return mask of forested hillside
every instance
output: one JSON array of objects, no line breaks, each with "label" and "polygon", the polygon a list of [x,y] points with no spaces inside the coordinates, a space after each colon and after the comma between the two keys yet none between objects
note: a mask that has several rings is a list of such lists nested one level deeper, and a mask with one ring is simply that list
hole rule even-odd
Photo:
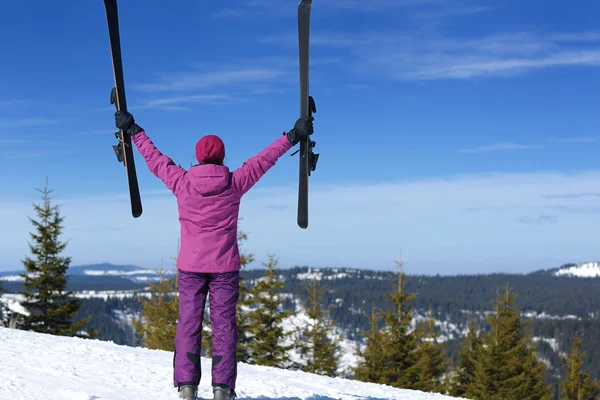
[{"label": "forested hillside", "polygon": [[[554,276],[548,271],[524,275],[502,274],[451,276],[407,276],[407,290],[418,294],[413,302],[417,312],[415,322],[425,318],[427,312],[432,311],[438,329],[451,357],[455,357],[458,346],[465,333],[469,315],[474,315],[480,326],[485,327],[485,316],[490,313],[497,292],[508,283],[518,297],[516,302],[523,312],[523,317],[531,319],[531,326],[541,357],[551,365],[551,376],[561,374],[560,356],[568,353],[575,333],[583,338],[582,350],[587,352],[583,368],[596,379],[600,378],[600,321],[600,279]],[[363,338],[362,331],[367,329],[372,306],[383,309],[387,306],[386,293],[391,292],[393,279],[388,272],[340,268],[316,269],[299,267],[278,270],[286,284],[283,291],[289,295],[285,305],[289,310],[296,307],[295,299],[304,299],[307,295],[305,285],[316,276],[326,293],[323,301],[329,309],[332,317],[350,339],[360,342]],[[131,326],[131,318],[139,315],[141,309],[138,296],[144,295],[144,284],[116,276],[75,277],[68,285],[84,299],[78,317],[92,316],[90,326],[98,331],[98,338],[121,344],[141,345]],[[261,270],[242,271],[243,277],[251,284],[265,273]],[[4,282],[5,298],[18,290],[18,282]],[[89,290],[109,290],[117,292],[89,292]]]}]

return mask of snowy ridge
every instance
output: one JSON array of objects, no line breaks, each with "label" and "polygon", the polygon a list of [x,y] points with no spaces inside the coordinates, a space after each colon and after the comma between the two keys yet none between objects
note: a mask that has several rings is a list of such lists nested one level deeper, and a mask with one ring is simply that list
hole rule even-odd
[{"label": "snowy ridge", "polygon": [[326,280],[344,279],[349,278],[374,279],[383,280],[384,276],[373,276],[368,273],[373,271],[364,271],[359,269],[349,268],[319,268],[309,267],[306,273],[300,273],[295,276],[295,279],[302,280],[311,280],[316,279],[317,281]]},{"label": "snowy ridge", "polygon": [[553,273],[553,276],[565,276],[585,278],[596,278],[600,277],[600,263],[596,262],[589,262],[587,263],[582,263],[561,268]]},{"label": "snowy ridge", "polygon": [[[37,399],[63,400],[126,399],[132,400],[177,399],[177,394],[172,383],[172,352],[122,346],[112,343],[85,339],[53,336],[4,328],[0,328],[0,400]],[[332,378],[300,372],[240,363],[238,371],[238,384],[236,390],[239,400],[259,399],[268,400],[448,400],[457,398],[338,378]],[[201,361],[203,374],[198,395],[200,399],[213,399],[210,385],[211,375],[211,360],[203,357]]]},{"label": "snowy ridge", "polygon": [[145,269],[129,271],[119,270],[96,270],[86,269],[82,271],[84,275],[97,276],[108,276],[106,275],[115,276],[141,275],[156,275],[156,272],[152,270],[145,270]]},{"label": "snowy ridge", "polygon": [[24,279],[22,276],[18,275],[10,275],[6,276],[0,276],[0,280],[3,280],[9,282],[13,282],[24,281]]}]

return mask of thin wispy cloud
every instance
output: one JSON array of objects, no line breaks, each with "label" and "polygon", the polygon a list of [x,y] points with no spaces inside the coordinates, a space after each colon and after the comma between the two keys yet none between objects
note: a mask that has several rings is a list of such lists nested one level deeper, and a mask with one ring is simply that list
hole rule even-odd
[{"label": "thin wispy cloud", "polygon": [[51,157],[60,156],[67,156],[86,153],[90,152],[83,149],[71,149],[49,148],[43,148],[41,149],[35,149],[13,150],[4,150],[0,152],[0,157],[8,159],[27,159]]},{"label": "thin wispy cloud", "polygon": [[28,118],[14,119],[0,119],[0,129],[11,129],[29,127],[36,127],[50,125],[55,125],[67,122],[69,121],[66,119],[44,118],[33,117]]},{"label": "thin wispy cloud", "polygon": [[519,218],[518,221],[519,223],[537,225],[550,224],[558,222],[558,217],[554,215],[540,214],[542,215],[532,216],[528,216]]},{"label": "thin wispy cloud", "polygon": [[95,129],[80,131],[74,133],[77,135],[87,136],[96,135],[104,135],[113,133],[115,131],[115,127],[111,129]]},{"label": "thin wispy cloud", "polygon": [[261,83],[275,81],[288,73],[280,68],[259,66],[235,67],[231,67],[219,68],[207,68],[211,71],[196,70],[176,72],[162,75],[155,82],[133,85],[134,89],[146,92],[187,92],[210,89],[238,84]]},{"label": "thin wispy cloud", "polygon": [[49,144],[56,143],[58,142],[54,140],[38,139],[28,138],[30,139],[14,138],[0,138],[0,144],[6,145],[33,144]]},{"label": "thin wispy cloud", "polygon": [[32,102],[29,100],[0,100],[0,107],[5,107],[20,106],[29,104]]},{"label": "thin wispy cloud", "polygon": [[545,196],[545,198],[550,199],[583,199],[590,198],[595,200],[596,199],[600,198],[600,192],[584,192],[582,193],[575,193],[557,194],[549,195]]},{"label": "thin wispy cloud", "polygon": [[[446,10],[450,16],[452,10],[469,8],[459,3],[449,0],[372,0],[368,1],[362,0],[330,0],[326,2],[314,3],[313,9],[326,14],[343,11],[352,12],[362,12],[375,13],[388,12],[399,9],[405,11],[437,9],[438,10]],[[213,13],[212,17],[215,19],[229,19],[250,18],[260,16],[267,16],[271,18],[278,18],[294,16],[297,12],[297,2],[288,2],[268,0],[249,0],[244,2],[238,1],[230,2],[227,6]]]},{"label": "thin wispy cloud", "polygon": [[[246,97],[286,90],[287,86],[291,84],[297,85],[297,60],[277,57],[250,60],[245,64],[206,64],[194,65],[188,70],[162,74],[154,81],[132,85],[133,89],[147,93],[160,93],[160,97],[156,97],[143,100],[136,108],[141,109],[156,109],[178,111],[185,111],[193,109],[196,104],[221,105],[226,105],[241,101],[245,101]],[[327,58],[324,62],[333,62]]]},{"label": "thin wispy cloud", "polygon": [[504,151],[527,150],[537,150],[545,148],[543,145],[526,144],[512,143],[499,143],[497,144],[468,148],[464,148],[459,150],[459,152],[464,153],[476,154],[483,153]]},{"label": "thin wispy cloud", "polygon": [[450,18],[470,16],[476,14],[492,11],[496,9],[497,5],[492,6],[490,5],[445,5],[447,6],[432,8],[414,12],[410,15],[413,19],[433,21],[437,20],[440,21]]},{"label": "thin wispy cloud", "polygon": [[205,95],[198,95],[180,96],[157,99],[147,101],[136,107],[139,109],[151,109],[174,110],[188,110],[192,108],[188,104],[201,104],[224,105],[233,103],[240,100],[231,96],[222,94],[209,94]]},{"label": "thin wispy cloud", "polygon": [[[396,31],[382,32],[372,32],[328,34],[316,31],[311,39],[312,46],[346,51],[346,65],[350,65],[355,73],[375,72],[380,76],[395,80],[436,80],[443,79],[460,80],[484,77],[499,77],[512,76],[546,68],[583,66],[594,67],[600,66],[600,32],[592,31],[569,33],[554,32],[545,34],[529,32],[493,33],[478,37],[452,37],[429,31],[419,32]],[[295,44],[290,37],[272,36],[262,39],[267,43],[288,46]]]},{"label": "thin wispy cloud", "polygon": [[550,140],[551,142],[564,143],[595,143],[600,142],[600,136],[582,136],[578,137],[573,137],[555,138],[551,138]]}]

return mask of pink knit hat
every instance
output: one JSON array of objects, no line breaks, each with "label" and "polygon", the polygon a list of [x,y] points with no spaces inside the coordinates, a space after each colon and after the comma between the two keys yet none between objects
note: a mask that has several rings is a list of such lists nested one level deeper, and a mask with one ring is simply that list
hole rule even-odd
[{"label": "pink knit hat", "polygon": [[223,142],[217,135],[206,135],[197,142],[195,149],[197,161],[201,164],[213,164],[222,165],[225,157],[225,147]]}]

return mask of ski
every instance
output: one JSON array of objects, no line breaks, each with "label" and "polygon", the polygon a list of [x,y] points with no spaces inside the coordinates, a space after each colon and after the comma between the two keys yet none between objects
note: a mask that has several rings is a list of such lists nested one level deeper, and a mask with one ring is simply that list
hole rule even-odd
[{"label": "ski", "polygon": [[[312,0],[301,0],[298,7],[298,32],[299,54],[300,108],[300,118],[311,116],[316,110],[315,102],[309,94],[309,64],[310,20],[312,4]],[[297,222],[300,228],[305,229],[308,227],[308,183],[311,172],[315,170],[319,155],[312,152],[316,143],[308,137],[300,141],[299,158],[299,174],[298,207]]]},{"label": "ski", "polygon": [[[111,52],[115,87],[112,88],[110,102],[115,105],[116,109],[126,112],[127,110],[122,63],[119,28],[117,0],[104,0],[107,18]],[[133,217],[136,218],[142,214],[142,206],[132,147],[131,138],[122,130],[114,134],[118,141],[118,144],[113,146],[118,162],[123,163],[126,169],[126,173],[130,197],[131,209]]]}]

